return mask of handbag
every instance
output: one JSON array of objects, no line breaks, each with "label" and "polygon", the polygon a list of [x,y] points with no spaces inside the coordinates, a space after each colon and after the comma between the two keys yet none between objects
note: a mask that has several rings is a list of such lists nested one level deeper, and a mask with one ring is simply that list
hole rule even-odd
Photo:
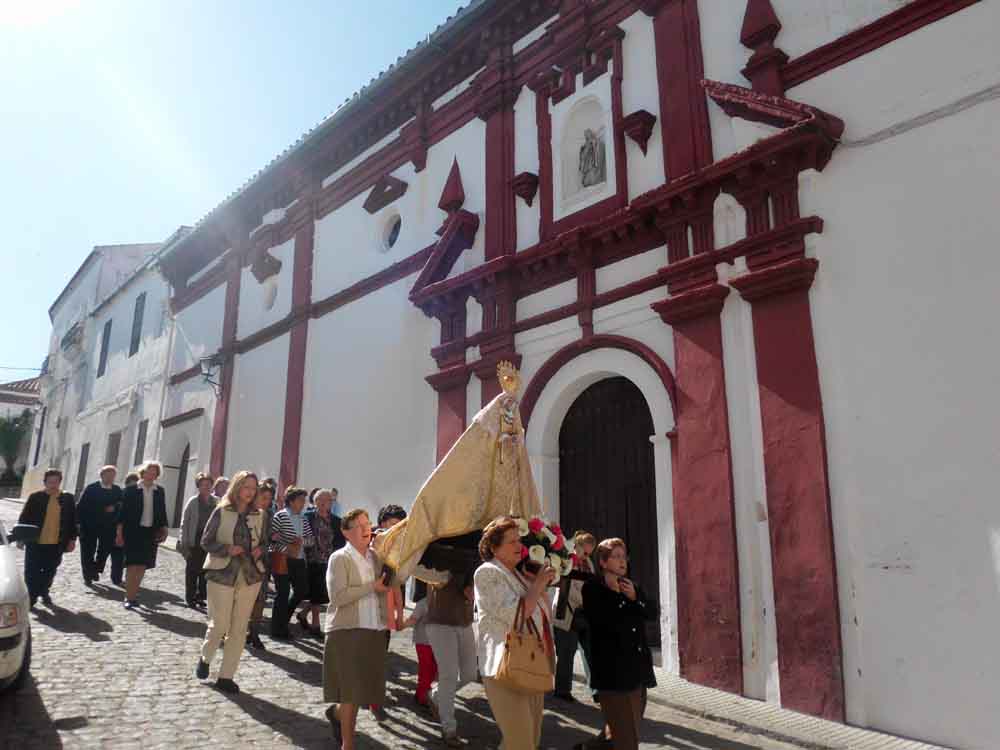
[{"label": "handbag", "polygon": [[276,575],[288,575],[288,570],[287,556],[285,552],[272,551],[270,555],[272,573]]},{"label": "handbag", "polygon": [[[536,694],[554,691],[554,671],[547,648],[546,640],[539,632],[534,620],[525,616],[525,606],[523,597],[519,601],[513,624],[506,637],[506,646],[494,679],[505,687],[518,693]],[[547,619],[543,613],[543,623]]]}]

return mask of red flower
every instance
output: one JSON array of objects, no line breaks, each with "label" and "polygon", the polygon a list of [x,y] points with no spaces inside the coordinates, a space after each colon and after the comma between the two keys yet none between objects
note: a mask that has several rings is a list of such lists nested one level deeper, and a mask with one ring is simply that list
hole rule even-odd
[{"label": "red flower", "polygon": [[556,541],[552,545],[552,550],[557,551],[561,551],[564,547],[564,538],[561,534],[557,536]]},{"label": "red flower", "polygon": [[520,556],[522,560],[527,558],[529,555],[528,549],[527,547],[522,545],[520,553]]},{"label": "red flower", "polygon": [[529,521],[529,530],[533,533],[537,534],[539,532],[543,529],[545,525],[543,521],[539,518],[534,518]]},{"label": "red flower", "polygon": [[561,537],[563,536],[563,532],[561,528],[558,524],[551,524],[550,527],[551,531],[558,536]]}]

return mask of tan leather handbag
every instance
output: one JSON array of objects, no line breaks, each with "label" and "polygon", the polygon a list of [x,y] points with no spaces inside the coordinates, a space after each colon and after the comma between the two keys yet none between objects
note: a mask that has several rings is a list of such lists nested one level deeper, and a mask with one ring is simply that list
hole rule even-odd
[{"label": "tan leather handbag", "polygon": [[[506,637],[506,647],[494,679],[509,689],[520,693],[535,694],[550,692],[554,689],[554,671],[547,644],[549,640],[540,633],[533,619],[525,616],[523,597],[519,602],[513,625]],[[543,624],[546,619],[543,611]]]}]

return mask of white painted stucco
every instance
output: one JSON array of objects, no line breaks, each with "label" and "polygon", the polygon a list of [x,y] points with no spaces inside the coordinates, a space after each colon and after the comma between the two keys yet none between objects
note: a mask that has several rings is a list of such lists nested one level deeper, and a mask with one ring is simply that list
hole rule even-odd
[{"label": "white painted stucco", "polygon": [[639,110],[644,110],[657,117],[645,154],[631,138],[625,138],[629,197],[634,198],[664,183],[663,143],[659,107],[659,95],[656,66],[651,55],[654,45],[653,22],[646,13],[638,12],[621,22],[620,27],[627,33],[623,41],[623,67],[622,95],[623,115],[627,116]]},{"label": "white painted stucco", "polygon": [[282,263],[279,272],[262,283],[257,281],[248,265],[242,271],[237,332],[237,338],[243,338],[286,317],[291,310],[292,281],[294,273],[294,238],[272,248],[269,253]]}]

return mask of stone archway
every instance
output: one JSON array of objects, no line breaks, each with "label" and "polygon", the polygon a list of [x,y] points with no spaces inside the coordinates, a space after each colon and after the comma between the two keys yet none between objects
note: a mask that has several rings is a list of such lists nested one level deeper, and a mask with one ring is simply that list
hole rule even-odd
[{"label": "stone archway", "polygon": [[675,583],[676,577],[671,457],[667,433],[674,429],[673,378],[668,367],[652,350],[638,342],[618,336],[594,336],[587,342],[577,342],[555,353],[537,372],[528,384],[522,403],[522,418],[527,418],[526,445],[542,498],[546,517],[560,520],[560,458],[559,439],[562,426],[574,403],[590,387],[610,378],[624,377],[640,392],[648,407],[652,430],[646,437],[652,447],[655,515],[648,523],[656,532],[658,564],[658,591],[652,592],[661,603],[662,666],[675,673],[679,672]]}]

